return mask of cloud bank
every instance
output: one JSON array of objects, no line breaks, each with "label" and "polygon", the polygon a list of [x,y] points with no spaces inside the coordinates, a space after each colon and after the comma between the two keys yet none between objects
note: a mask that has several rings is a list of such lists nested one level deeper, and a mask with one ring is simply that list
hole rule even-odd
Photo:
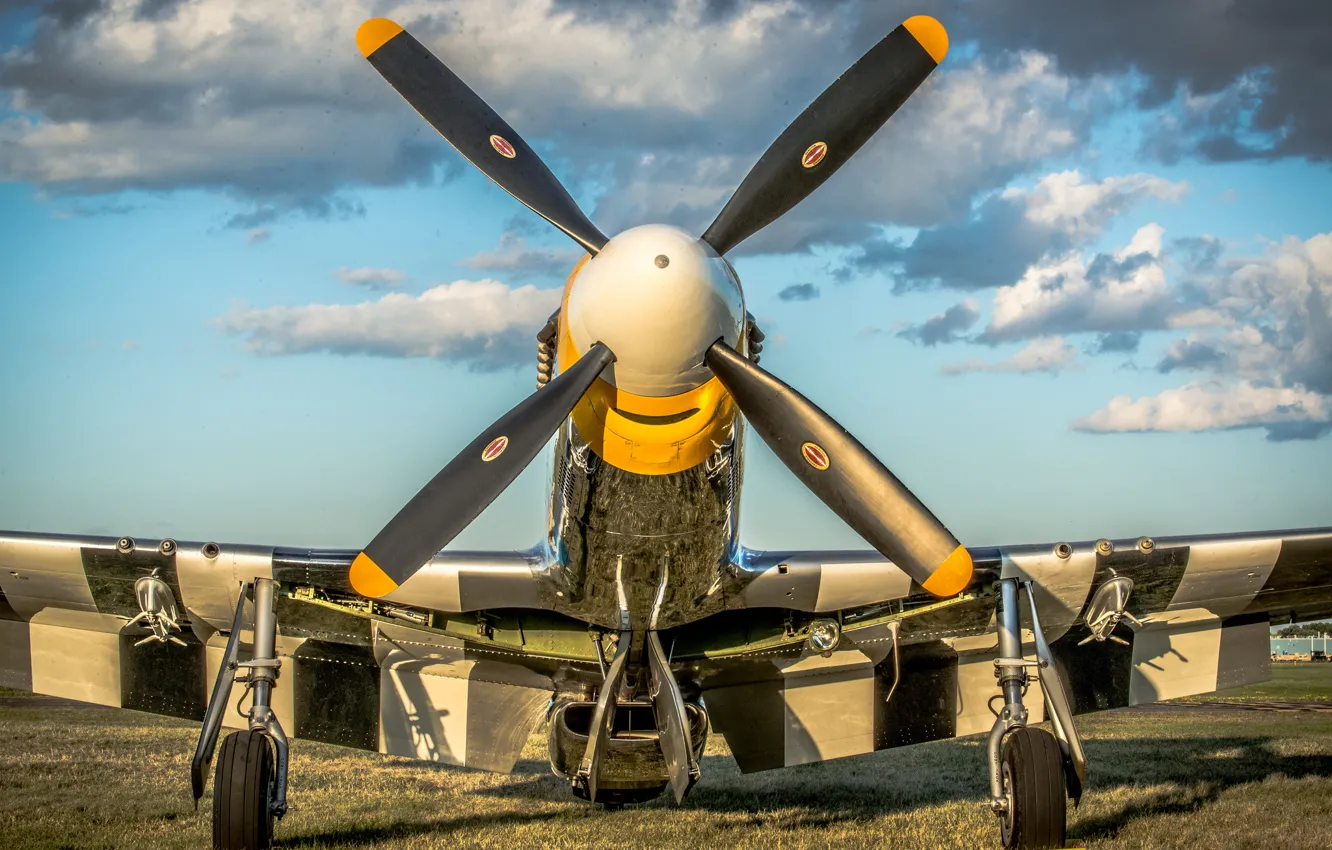
[{"label": "cloud bank", "polygon": [[945,365],[941,370],[943,374],[953,376],[976,372],[1003,373],[1043,373],[1054,374],[1071,366],[1077,358],[1077,350],[1061,337],[1055,336],[1033,340],[1008,359],[997,362],[989,362],[981,360],[970,360],[965,362]]},{"label": "cloud bank", "polygon": [[495,280],[460,280],[431,287],[421,294],[387,293],[377,300],[353,304],[314,304],[301,306],[237,307],[214,321],[225,333],[243,338],[247,350],[270,356],[323,352],[345,355],[357,354],[384,357],[426,357],[462,363],[475,370],[494,370],[531,364],[534,348],[533,336],[559,302],[560,290],[528,287],[511,288]]}]

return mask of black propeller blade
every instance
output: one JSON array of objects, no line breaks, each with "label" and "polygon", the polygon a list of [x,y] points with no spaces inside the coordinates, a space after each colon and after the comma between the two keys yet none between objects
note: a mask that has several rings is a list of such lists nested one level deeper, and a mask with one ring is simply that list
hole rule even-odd
[{"label": "black propeller blade", "polygon": [[909,18],[872,48],[825,91],[780,135],[754,166],[702,238],[722,255],[792,208],[826,180],[864,144],[906,100],[943,59],[948,49],[948,35],[939,23],[926,15]]},{"label": "black propeller blade", "polygon": [[839,517],[929,592],[941,597],[954,596],[966,587],[974,573],[971,557],[939,520],[849,432],[798,392],[748,360],[720,340],[705,353],[705,359],[757,433],[798,478]]},{"label": "black propeller blade", "polygon": [[376,18],[363,22],[356,35],[358,47],[371,64],[432,126],[470,162],[526,206],[561,229],[595,255],[608,240],[586,216],[542,160],[518,134],[465,83],[400,26],[386,19]]},{"label": "black propeller blade", "polygon": [[365,596],[376,597],[388,594],[418,570],[488,506],[536,456],[605,367],[616,359],[610,349],[598,342],[571,367],[513,408],[471,443],[414,496],[354,560],[349,577],[354,590]]}]

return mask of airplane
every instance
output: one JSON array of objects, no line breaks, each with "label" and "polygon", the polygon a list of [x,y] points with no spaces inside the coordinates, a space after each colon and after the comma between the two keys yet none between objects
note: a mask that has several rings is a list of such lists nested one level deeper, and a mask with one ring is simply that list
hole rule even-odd
[{"label": "airplane", "polygon": [[[213,767],[214,847],[267,848],[286,805],[290,737],[508,773],[531,733],[546,722],[551,766],[577,797],[611,809],[671,794],[678,804],[700,778],[700,758],[709,732],[721,733],[743,772],[798,765],[985,732],[991,807],[1003,847],[1064,847],[1068,803],[1085,793],[1089,768],[1076,716],[1262,681],[1270,676],[1269,623],[1332,615],[1332,529],[966,548],[875,456],[817,405],[758,365],[763,340],[726,253],[812,193],[862,146],[945,58],[949,36],[935,19],[917,15],[893,30],[812,103],[769,147],[701,237],[665,225],[636,226],[608,240],[586,216],[530,146],[465,83],[395,22],[369,19],[355,36],[368,63],[471,163],[586,250],[566,282],[561,305],[537,335],[538,388],[460,452],[360,551],[14,532],[0,533],[0,684],[40,693],[202,721],[190,775],[196,805]],[[751,550],[740,543],[738,522],[746,422],[804,485],[873,547],[862,551]],[[546,535],[534,547],[509,551],[455,551],[444,548],[554,439]]]}]

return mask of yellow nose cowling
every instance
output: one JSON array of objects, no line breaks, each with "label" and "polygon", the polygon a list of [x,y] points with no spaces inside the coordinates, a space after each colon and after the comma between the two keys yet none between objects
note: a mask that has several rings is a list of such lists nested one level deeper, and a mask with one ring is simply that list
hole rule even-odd
[{"label": "yellow nose cowling", "polygon": [[[689,391],[671,396],[653,397],[630,394],[599,377],[575,408],[571,417],[580,436],[600,458],[616,467],[634,473],[650,475],[670,474],[692,468],[713,454],[731,435],[735,418],[734,401],[718,379],[714,378]],[[567,369],[581,356],[574,343],[565,322],[561,321],[557,341],[556,361],[561,372]],[[564,291],[562,313],[567,306],[572,283],[589,257],[585,256],[571,272]]]}]

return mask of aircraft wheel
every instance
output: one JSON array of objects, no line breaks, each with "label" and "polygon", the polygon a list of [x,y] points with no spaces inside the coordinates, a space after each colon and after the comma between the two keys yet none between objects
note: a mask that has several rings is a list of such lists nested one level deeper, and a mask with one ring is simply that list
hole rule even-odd
[{"label": "aircraft wheel", "polygon": [[1002,844],[1006,850],[1033,850],[1064,847],[1066,830],[1066,783],[1062,754],[1056,738],[1044,730],[1020,726],[1011,731],[1004,740],[1001,770],[1007,810],[1001,821]]},{"label": "aircraft wheel", "polygon": [[216,764],[213,791],[213,850],[267,850],[271,846],[273,819],[270,807],[271,792],[275,777],[275,769],[271,743],[265,733],[248,731],[233,732],[223,740]]}]

